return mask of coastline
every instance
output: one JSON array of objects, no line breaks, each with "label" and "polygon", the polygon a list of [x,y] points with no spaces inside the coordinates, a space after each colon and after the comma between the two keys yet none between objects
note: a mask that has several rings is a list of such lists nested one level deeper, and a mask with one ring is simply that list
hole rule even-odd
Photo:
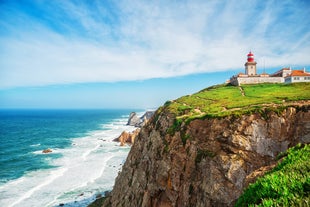
[{"label": "coastline", "polygon": [[43,154],[44,146],[39,144],[30,146],[33,150],[32,155],[46,160],[50,163],[51,167],[46,169],[40,169],[30,172],[19,178],[1,184],[0,189],[0,206],[75,206],[73,207],[86,206],[92,202],[106,191],[112,190],[115,178],[119,172],[130,150],[130,146],[119,147],[119,143],[112,141],[124,131],[132,131],[137,127],[127,126],[128,114],[125,114],[113,120],[100,125],[100,129],[90,131],[81,137],[73,138],[69,147],[61,148],[57,148],[51,147],[52,152]]}]

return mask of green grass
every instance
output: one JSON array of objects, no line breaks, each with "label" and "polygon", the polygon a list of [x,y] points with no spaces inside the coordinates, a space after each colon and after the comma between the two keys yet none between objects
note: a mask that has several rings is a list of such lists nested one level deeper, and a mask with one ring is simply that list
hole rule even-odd
[{"label": "green grass", "polygon": [[[198,118],[218,117],[222,117],[230,115],[239,115],[253,112],[254,111],[264,113],[264,109],[268,105],[269,109],[273,104],[277,104],[275,109],[282,105],[288,106],[289,102],[303,100],[310,100],[310,83],[298,83],[294,84],[265,84],[245,85],[241,86],[245,96],[243,96],[239,87],[238,86],[224,85],[220,85],[211,87],[194,94],[182,97],[176,100],[167,102],[164,106],[168,108],[169,111],[175,114],[178,119],[185,120],[190,120]],[[283,110],[286,107],[282,107]]]},{"label": "green grass", "polygon": [[281,163],[277,165],[274,169],[260,178],[254,183],[249,185],[249,186],[239,198],[235,205],[236,207],[251,206],[261,207],[278,206],[310,206],[310,145],[304,145],[298,144],[298,145],[288,150],[288,152],[280,156],[284,156],[284,157]]}]

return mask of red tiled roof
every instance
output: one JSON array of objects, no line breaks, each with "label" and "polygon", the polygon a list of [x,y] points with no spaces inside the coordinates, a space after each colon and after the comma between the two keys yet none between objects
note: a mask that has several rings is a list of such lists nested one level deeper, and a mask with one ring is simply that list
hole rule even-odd
[{"label": "red tiled roof", "polygon": [[246,75],[241,72],[237,74],[237,78],[238,77]]},{"label": "red tiled roof", "polygon": [[288,76],[310,76],[310,73],[305,72],[302,70],[293,70],[291,74]]}]

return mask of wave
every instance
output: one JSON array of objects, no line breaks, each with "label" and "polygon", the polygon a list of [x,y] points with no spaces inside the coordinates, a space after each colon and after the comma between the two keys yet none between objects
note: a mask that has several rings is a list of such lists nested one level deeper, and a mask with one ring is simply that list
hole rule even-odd
[{"label": "wave", "polygon": [[[64,173],[69,169],[63,168],[61,168],[57,170],[51,172],[49,176],[46,177],[43,182],[35,186],[29,190],[22,194],[22,196],[20,197],[14,202],[8,205],[10,207],[14,206],[22,201],[23,201],[31,196],[32,194],[41,189],[45,186],[51,183],[56,179],[59,177],[64,175]],[[22,205],[24,205],[23,203]]]}]

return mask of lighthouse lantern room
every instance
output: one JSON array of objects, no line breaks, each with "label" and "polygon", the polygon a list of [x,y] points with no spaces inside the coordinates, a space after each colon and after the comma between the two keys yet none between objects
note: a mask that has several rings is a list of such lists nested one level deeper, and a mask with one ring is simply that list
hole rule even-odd
[{"label": "lighthouse lantern room", "polygon": [[254,54],[250,51],[248,55],[247,56],[247,62],[245,64],[245,74],[249,76],[253,76],[257,75],[256,68],[256,64],[257,64],[254,60]]}]

